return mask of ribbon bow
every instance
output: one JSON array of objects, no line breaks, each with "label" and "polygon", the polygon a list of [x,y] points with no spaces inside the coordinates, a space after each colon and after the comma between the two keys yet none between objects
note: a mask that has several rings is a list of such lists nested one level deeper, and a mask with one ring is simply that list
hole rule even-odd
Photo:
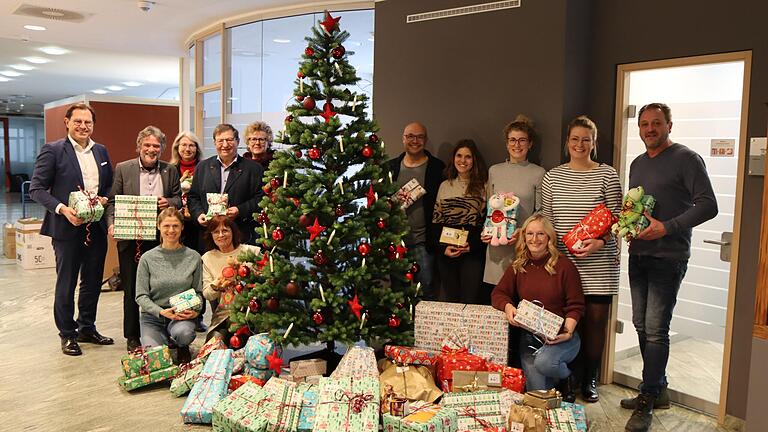
[{"label": "ribbon bow", "polygon": [[369,402],[373,399],[373,395],[369,393],[353,393],[341,390],[339,390],[336,395],[336,401],[342,401],[346,398],[348,402],[350,408],[353,413],[358,414],[363,411],[367,404]]},{"label": "ribbon bow", "polygon": [[461,414],[464,416],[472,418],[476,424],[484,428],[489,428],[493,426],[490,422],[480,417],[474,408],[468,407],[464,407],[464,408]]},{"label": "ribbon bow", "polygon": [[140,346],[129,352],[129,355],[136,357],[140,357],[142,361],[142,365],[140,368],[140,375],[150,375],[149,365],[149,361],[148,356],[146,350],[150,347]]},{"label": "ribbon bow", "polygon": [[[98,197],[95,193],[85,190],[80,186],[78,184],[78,189],[87,199],[90,212],[89,220],[96,212],[95,205],[99,203]],[[86,238],[84,242],[86,247],[90,247],[91,243],[91,235],[90,228],[91,222],[86,223]]]}]

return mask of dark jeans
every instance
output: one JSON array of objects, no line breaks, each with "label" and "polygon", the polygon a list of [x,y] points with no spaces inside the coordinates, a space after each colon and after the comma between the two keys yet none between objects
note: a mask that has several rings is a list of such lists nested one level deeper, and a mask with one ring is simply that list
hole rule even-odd
[{"label": "dark jeans", "polygon": [[[140,339],[140,331],[139,307],[135,300],[136,292],[136,274],[138,266],[137,253],[137,240],[121,240],[117,242],[117,247],[120,269],[120,275],[122,282],[122,287],[124,292],[123,307],[123,334],[126,339],[131,338]],[[139,254],[141,255],[158,245],[157,241],[150,240],[139,242]]]},{"label": "dark jeans", "polygon": [[638,334],[639,344],[643,360],[642,385],[642,392],[657,395],[667,384],[665,371],[669,356],[669,330],[678,291],[687,269],[687,260],[679,260],[646,256],[629,255],[629,279],[632,303],[633,323]]}]

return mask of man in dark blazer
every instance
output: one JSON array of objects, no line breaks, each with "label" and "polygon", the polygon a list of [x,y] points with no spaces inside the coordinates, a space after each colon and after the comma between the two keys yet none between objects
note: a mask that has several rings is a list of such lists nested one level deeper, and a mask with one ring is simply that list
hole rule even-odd
[{"label": "man in dark blazer", "polygon": [[[106,147],[91,140],[96,117],[95,112],[88,104],[79,103],[69,107],[65,114],[65,124],[68,133],[67,137],[43,146],[36,161],[30,189],[31,198],[47,209],[40,234],[52,237],[56,260],[57,278],[55,288],[54,317],[61,339],[62,352],[67,355],[82,355],[78,341],[106,345],[114,343],[112,339],[98,333],[95,323],[107,246],[106,223],[103,218],[98,222],[85,224],[68,205],[70,192],[82,189],[99,197],[102,205],[106,204],[112,182],[113,171]],[[78,317],[74,319],[74,300],[78,274],[81,280],[78,301]]]},{"label": "man in dark blazer", "polygon": [[263,195],[262,186],[263,169],[261,165],[251,160],[239,156],[237,152],[239,141],[238,131],[230,124],[220,124],[214,129],[213,136],[217,155],[199,162],[195,170],[193,183],[188,196],[188,205],[191,215],[204,229],[207,224],[206,214],[208,209],[208,204],[206,198],[206,193],[228,193],[228,203],[227,216],[234,220],[240,231],[242,243],[254,244],[256,223],[253,218],[253,213],[259,209],[259,201]]},{"label": "man in dark blazer", "polygon": [[[181,191],[178,170],[173,166],[159,159],[165,148],[166,142],[165,134],[156,126],[148,126],[138,133],[136,150],[139,157],[117,164],[108,204],[105,210],[110,237],[114,236],[114,197],[118,195],[157,196],[158,212],[170,206],[181,208]],[[129,352],[141,346],[140,337],[139,308],[135,300],[136,282],[136,272],[140,255],[158,245],[158,240],[118,240],[117,246],[122,284],[124,292],[124,310],[123,326]]]}]

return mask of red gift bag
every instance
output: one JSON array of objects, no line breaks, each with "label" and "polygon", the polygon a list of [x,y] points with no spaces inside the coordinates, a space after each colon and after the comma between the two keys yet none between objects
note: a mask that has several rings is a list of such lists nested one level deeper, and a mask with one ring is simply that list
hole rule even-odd
[{"label": "red gift bag", "polygon": [[594,239],[602,237],[608,233],[612,224],[617,220],[605,204],[601,203],[596,207],[568,232],[562,239],[563,242],[570,252],[575,253],[582,248],[582,241],[588,239]]}]

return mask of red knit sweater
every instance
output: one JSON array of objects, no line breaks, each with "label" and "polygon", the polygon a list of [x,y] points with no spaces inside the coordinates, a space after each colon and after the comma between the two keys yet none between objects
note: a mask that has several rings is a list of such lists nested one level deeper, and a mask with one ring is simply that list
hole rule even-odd
[{"label": "red knit sweater", "polygon": [[180,159],[179,163],[179,167],[180,175],[182,175],[183,176],[185,172],[190,171],[190,174],[194,174],[194,171],[197,163],[197,159],[191,162],[186,162]]},{"label": "red knit sweater", "polygon": [[585,307],[585,300],[578,271],[574,265],[567,257],[560,255],[555,266],[555,274],[551,275],[545,270],[544,265],[549,258],[549,254],[540,260],[531,260],[524,266],[525,272],[516,273],[511,265],[492,292],[492,305],[503,312],[507,303],[517,306],[520,300],[525,299],[531,301],[538,300],[543,304],[544,308],[562,317],[570,317],[577,321],[582,317]]}]

